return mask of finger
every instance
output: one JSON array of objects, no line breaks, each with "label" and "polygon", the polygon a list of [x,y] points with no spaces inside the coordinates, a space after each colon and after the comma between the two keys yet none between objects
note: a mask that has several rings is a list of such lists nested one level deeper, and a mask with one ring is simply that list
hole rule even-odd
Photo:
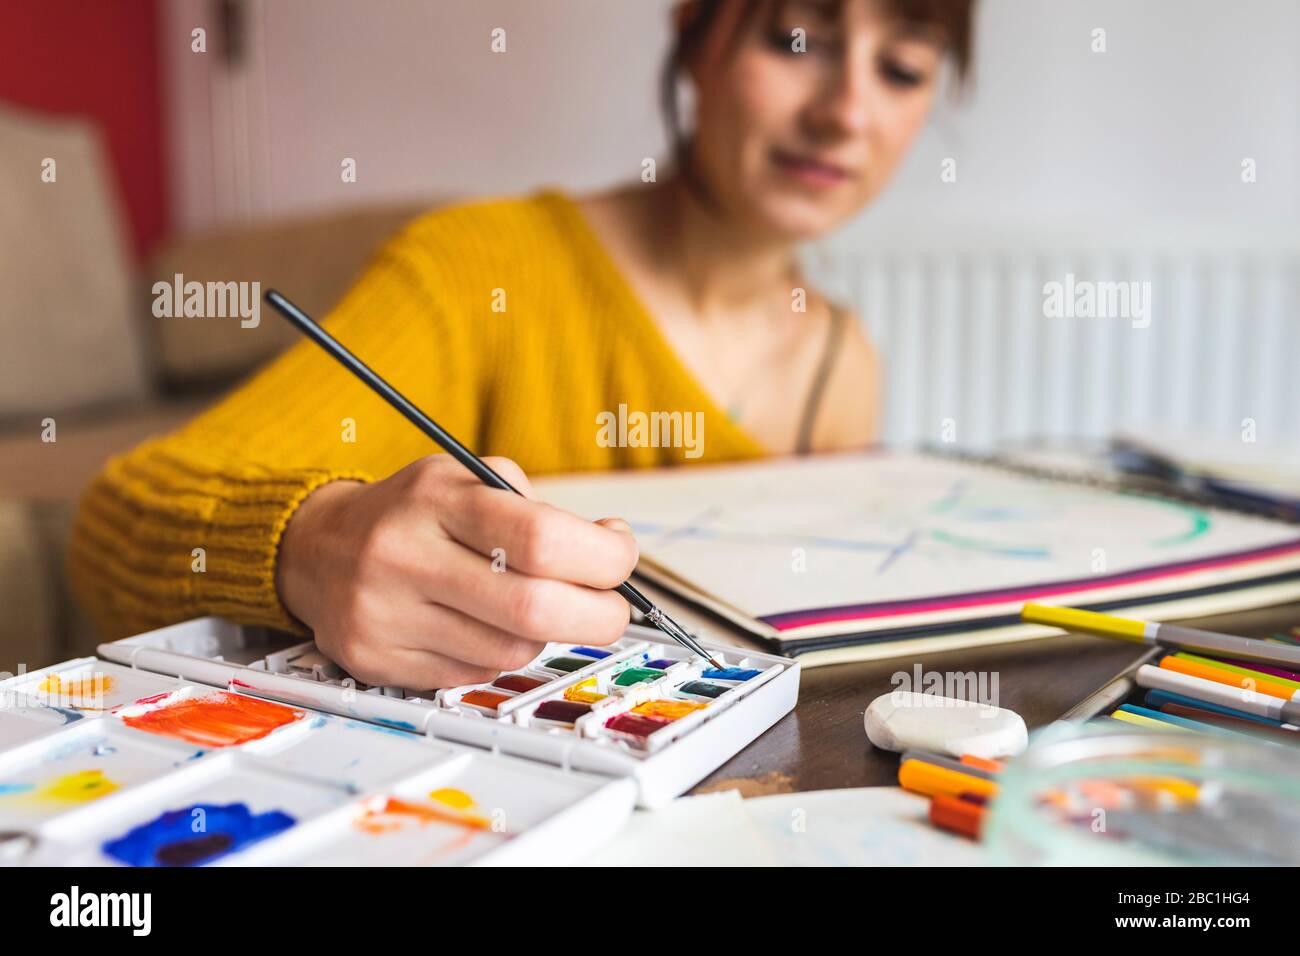
[{"label": "finger", "polygon": [[354,644],[347,647],[345,652],[337,656],[331,655],[349,676],[364,685],[397,687],[414,690],[459,686],[490,681],[499,673],[493,669],[467,663],[441,653],[393,645],[383,646],[372,644],[358,647]]},{"label": "finger", "polygon": [[411,648],[403,648],[394,651],[391,656],[398,676],[388,682],[390,686],[396,686],[406,690],[427,691],[489,682],[497,677],[499,673],[496,669],[473,665],[442,653]]},{"label": "finger", "polygon": [[535,494],[528,478],[520,466],[511,459],[500,456],[486,456],[481,460],[516,489],[526,498],[535,500]]},{"label": "finger", "polygon": [[522,669],[544,651],[545,642],[529,640],[470,616],[454,608],[442,604],[425,606],[413,616],[413,626],[397,640],[406,648],[439,654],[472,666],[491,669],[495,674],[505,671]]},{"label": "finger", "polygon": [[494,570],[494,563],[481,555],[448,540],[423,567],[423,580],[419,585],[428,601],[448,606],[519,637],[538,642],[550,641],[604,645],[618,639],[629,623],[629,606],[615,591],[595,589],[553,579],[532,576],[513,569]]},{"label": "finger", "polygon": [[594,523],[543,502],[532,501],[484,486],[461,489],[438,515],[445,533],[472,550],[505,562],[506,566],[529,575],[560,580],[595,588],[614,588],[629,577],[639,556],[635,539],[629,529],[625,531]]}]

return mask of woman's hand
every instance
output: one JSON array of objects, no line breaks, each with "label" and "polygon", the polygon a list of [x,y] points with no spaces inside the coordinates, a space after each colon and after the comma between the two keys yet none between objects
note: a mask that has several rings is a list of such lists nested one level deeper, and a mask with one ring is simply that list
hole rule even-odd
[{"label": "woman's hand", "polygon": [[487,458],[488,464],[528,498],[488,487],[448,455],[429,456],[376,483],[333,482],[316,489],[293,514],[282,540],[277,565],[277,590],[289,611],[313,630],[319,648],[360,682],[429,690],[490,680],[502,671],[522,667],[540,653],[546,641],[605,646],[620,637],[629,620],[629,604],[611,589],[628,578],[638,558],[637,546],[628,524],[614,517],[594,523],[535,500],[523,471],[507,458]]}]

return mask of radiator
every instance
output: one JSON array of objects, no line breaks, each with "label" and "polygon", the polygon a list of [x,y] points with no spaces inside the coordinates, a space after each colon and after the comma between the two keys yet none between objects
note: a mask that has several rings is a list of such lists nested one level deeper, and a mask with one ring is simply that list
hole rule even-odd
[{"label": "radiator", "polygon": [[[1253,441],[1284,452],[1300,451],[1300,251],[1293,243],[1279,242],[1244,249],[1184,244],[1176,250],[1048,251],[1048,245],[822,252],[809,257],[810,276],[832,294],[855,307],[880,352],[885,372],[882,438],[889,443],[944,442],[970,447],[1040,438],[1100,438],[1118,431],[1204,434],[1220,441]],[[1147,320],[1127,315],[1111,316],[1095,306],[1090,314],[1059,314],[1046,291],[1120,282],[1148,284]]]}]

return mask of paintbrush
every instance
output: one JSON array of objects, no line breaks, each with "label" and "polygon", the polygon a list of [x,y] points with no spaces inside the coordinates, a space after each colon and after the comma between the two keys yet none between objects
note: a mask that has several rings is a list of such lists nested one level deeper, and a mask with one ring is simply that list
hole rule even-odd
[{"label": "paintbrush", "polygon": [[[264,296],[267,302],[304,334],[331,355],[451,456],[467,468],[486,485],[523,496],[519,491],[348,350],[298,307],[275,290],[268,290]],[[630,583],[625,581],[614,589],[647,618],[654,626],[678,643],[706,660],[713,668],[722,669],[723,665],[714,659],[685,630]]]}]

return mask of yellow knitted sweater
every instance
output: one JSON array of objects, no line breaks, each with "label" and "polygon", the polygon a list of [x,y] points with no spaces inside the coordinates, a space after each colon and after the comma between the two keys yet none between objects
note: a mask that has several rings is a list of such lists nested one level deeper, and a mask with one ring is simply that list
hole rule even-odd
[{"label": "yellow knitted sweater", "polygon": [[[763,455],[763,447],[722,412],[681,362],[572,201],[550,190],[525,198],[467,203],[435,211],[413,222],[388,243],[325,323],[337,338],[477,453],[509,456],[530,474],[723,461]],[[296,506],[320,484],[342,478],[377,480],[436,450],[429,440],[312,343],[300,342],[187,426],[111,460],[83,496],[71,544],[68,569],[79,596],[110,639],[205,614],[221,614],[239,622],[302,631],[277,598],[274,570],[279,539]],[[623,405],[628,412],[703,413],[702,455],[688,460],[681,447],[617,447],[599,437]]]}]

